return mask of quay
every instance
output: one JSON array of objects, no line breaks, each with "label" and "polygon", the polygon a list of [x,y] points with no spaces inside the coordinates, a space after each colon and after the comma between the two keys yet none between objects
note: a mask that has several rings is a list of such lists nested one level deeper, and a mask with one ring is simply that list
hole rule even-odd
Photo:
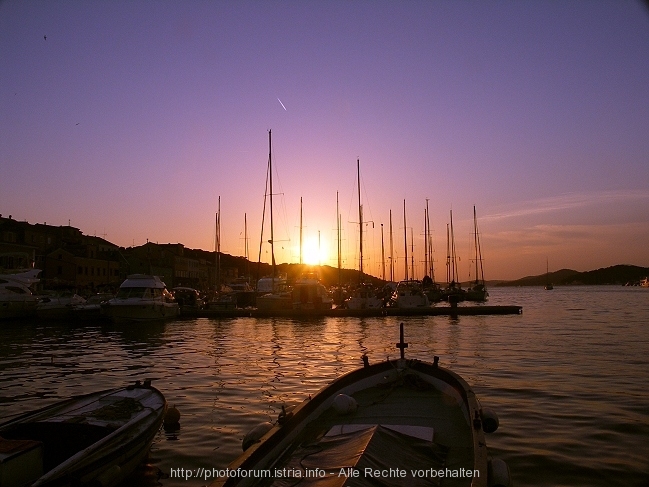
[{"label": "quay", "polygon": [[413,308],[395,308],[349,309],[338,308],[328,309],[297,309],[275,310],[261,310],[253,308],[205,309],[192,313],[192,317],[229,318],[243,317],[262,318],[271,318],[275,317],[290,318],[350,317],[414,316],[449,316],[522,314],[522,306],[498,305],[496,306],[448,306]]}]

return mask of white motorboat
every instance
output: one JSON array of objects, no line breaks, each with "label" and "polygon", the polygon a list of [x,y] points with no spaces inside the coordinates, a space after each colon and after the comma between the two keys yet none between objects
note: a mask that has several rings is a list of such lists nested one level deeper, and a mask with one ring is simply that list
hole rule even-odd
[{"label": "white motorboat", "polygon": [[179,305],[167,289],[165,283],[157,276],[141,274],[131,274],[121,285],[117,296],[102,305],[102,311],[115,322],[164,320],[177,317],[179,313]]},{"label": "white motorboat", "polygon": [[351,290],[351,296],[345,300],[345,308],[355,310],[368,309],[375,309],[383,307],[383,300],[377,296],[376,290],[370,284],[361,284]]},{"label": "white motorboat", "polygon": [[86,304],[86,300],[75,293],[66,292],[68,293],[62,293],[46,295],[40,297],[36,307],[36,316],[42,320],[64,320],[72,317],[75,306]]},{"label": "white motorboat", "polygon": [[24,414],[0,426],[0,479],[2,487],[87,486],[94,485],[108,487],[117,485],[129,475],[145,457],[154,438],[162,423],[167,406],[164,396],[147,381],[142,386],[138,380],[135,385],[74,397],[35,411]]},{"label": "white motorboat", "polygon": [[89,297],[84,303],[72,305],[72,315],[76,320],[85,321],[95,321],[107,318],[101,311],[101,305],[106,302],[115,297],[114,294],[108,293],[98,293]]},{"label": "white motorboat", "polygon": [[399,282],[393,295],[391,301],[391,307],[406,309],[428,307],[430,306],[430,301],[423,291],[421,281],[415,280],[405,280]]},{"label": "white motorboat", "polygon": [[311,275],[295,281],[292,287],[292,309],[309,310],[313,309],[316,310],[331,309],[333,306],[333,299],[324,285],[316,278]]},{"label": "white motorboat", "polygon": [[37,269],[32,269],[20,273],[0,275],[0,319],[11,318],[21,318],[34,315],[38,299],[32,292],[31,286],[41,280],[37,277],[41,271]]}]

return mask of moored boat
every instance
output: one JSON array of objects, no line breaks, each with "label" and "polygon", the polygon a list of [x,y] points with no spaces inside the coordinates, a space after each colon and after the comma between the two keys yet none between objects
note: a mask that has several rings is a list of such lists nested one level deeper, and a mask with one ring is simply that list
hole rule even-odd
[{"label": "moored boat", "polygon": [[162,423],[167,406],[164,396],[147,381],[142,385],[138,382],[134,385],[70,398],[39,410],[24,414],[0,426],[0,470],[3,486],[68,486],[99,485],[107,487],[116,485],[126,478],[145,457],[154,438]]},{"label": "moored boat", "polygon": [[116,297],[103,304],[101,310],[115,322],[163,320],[177,317],[179,313],[179,307],[163,281],[157,276],[138,274],[132,274],[122,283]]},{"label": "moored boat", "polygon": [[114,294],[110,293],[98,293],[91,296],[82,303],[73,305],[72,308],[73,319],[84,322],[92,322],[106,320],[107,318],[101,311],[101,305],[114,297]]},{"label": "moored boat", "polygon": [[421,281],[415,280],[399,281],[391,299],[391,306],[397,308],[426,308],[430,306],[430,301],[423,291]]},{"label": "moored boat", "polygon": [[21,318],[32,316],[35,312],[38,299],[32,292],[31,286],[39,282],[38,274],[42,271],[38,269],[32,269],[18,273],[0,275],[0,319]]},{"label": "moored boat", "polygon": [[511,485],[509,469],[503,461],[489,457],[484,434],[495,430],[498,425],[497,417],[490,409],[481,407],[469,385],[457,374],[439,366],[437,356],[432,363],[406,358],[402,323],[400,343],[401,358],[371,365],[364,356],[364,366],[337,379],[291,411],[282,410],[276,423],[260,425],[244,438],[244,453],[230,464],[222,477],[213,483],[210,487],[314,485],[338,486],[391,485],[407,486],[428,485],[462,485],[476,487]]},{"label": "moored boat", "polygon": [[36,316],[42,320],[64,320],[72,318],[73,312],[75,306],[82,305],[86,303],[85,299],[75,293],[69,292],[65,292],[46,295],[40,297],[36,307]]}]

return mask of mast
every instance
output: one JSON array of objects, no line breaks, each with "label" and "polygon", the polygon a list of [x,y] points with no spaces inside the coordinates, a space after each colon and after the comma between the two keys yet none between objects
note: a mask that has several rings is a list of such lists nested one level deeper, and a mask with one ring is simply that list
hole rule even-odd
[{"label": "mast", "polygon": [[450,242],[449,225],[447,222],[447,250],[446,267],[446,271],[447,285],[451,285],[451,279],[450,258],[451,260],[450,251]]},{"label": "mast", "polygon": [[339,210],[339,196],[337,191],[337,239],[338,261],[338,285],[340,291],[341,281],[341,216]]},{"label": "mast", "polygon": [[404,220],[404,241],[405,257],[404,261],[405,267],[405,278],[406,282],[409,278],[408,271],[408,257],[407,238],[406,215],[406,201],[404,198],[404,210],[403,214]]},{"label": "mast", "polygon": [[430,256],[429,263],[429,274],[433,282],[435,282],[434,269],[433,256],[433,252],[431,235],[431,229],[429,215],[428,202],[428,198],[426,201],[426,221],[427,225],[428,233],[426,237],[426,245],[428,250],[429,258]]},{"label": "mast", "polygon": [[383,233],[384,227],[383,229],[384,226],[382,222],[381,224],[381,252],[382,272],[382,278],[384,282],[385,280],[385,260],[384,241],[384,231]]},{"label": "mast", "polygon": [[272,267],[272,289],[275,290],[274,282],[276,275],[276,265],[274,251],[274,236],[273,213],[273,196],[272,173],[272,157],[271,130],[269,130],[269,157],[268,161],[269,175],[269,185],[270,207],[270,236]]},{"label": "mast", "polygon": [[247,231],[247,215],[248,214],[244,213],[244,250],[246,261],[246,271],[248,282],[250,279],[250,268],[249,251]]},{"label": "mast", "polygon": [[393,242],[393,234],[392,217],[392,213],[390,208],[389,217],[389,221],[390,243],[390,282],[394,282],[394,263]]},{"label": "mast", "polygon": [[479,248],[478,231],[477,224],[476,209],[474,204],[473,210],[474,216],[474,235],[475,257],[475,284],[477,285],[479,282],[479,275],[483,277],[483,273],[478,274],[478,259],[480,259],[480,267],[482,272],[482,264],[481,253]]},{"label": "mast", "polygon": [[299,264],[302,265],[303,263],[303,253],[302,255],[303,249],[303,215],[302,196],[300,199],[300,230],[299,237],[300,235],[299,250]]},{"label": "mast", "polygon": [[424,248],[425,253],[424,258],[425,256],[424,267],[424,277],[428,275],[428,236],[427,238],[428,232],[428,198],[426,198],[426,205],[424,217],[424,222],[425,226],[424,231],[424,239],[425,243]]},{"label": "mast", "polygon": [[453,224],[452,215],[452,210],[450,210],[450,226],[451,248],[451,261],[452,275],[452,279],[454,283],[458,281],[457,263],[456,258],[457,260],[454,238]]},{"label": "mast", "polygon": [[414,230],[411,226],[411,262],[412,274],[411,272],[412,279],[416,279],[415,271],[414,254]]},{"label": "mast", "polygon": [[218,198],[218,210],[216,214],[215,247],[215,251],[216,265],[215,263],[216,271],[216,283],[217,291],[220,291],[221,286],[220,281],[220,195]]},{"label": "mast", "polygon": [[359,278],[359,284],[362,284],[363,280],[363,223],[362,210],[360,188],[360,167],[359,158],[357,158],[357,168],[358,190],[358,198],[359,220],[360,242],[360,251]]}]

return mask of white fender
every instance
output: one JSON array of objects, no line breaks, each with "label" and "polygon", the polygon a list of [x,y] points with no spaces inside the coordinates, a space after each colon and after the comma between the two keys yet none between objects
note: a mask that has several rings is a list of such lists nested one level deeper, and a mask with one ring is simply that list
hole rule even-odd
[{"label": "white fender", "polygon": [[356,401],[353,397],[343,394],[338,394],[335,398],[333,402],[333,407],[336,412],[340,414],[347,414],[356,411],[358,405]]},{"label": "white fender", "polygon": [[259,441],[273,426],[270,422],[263,422],[256,426],[246,434],[242,442],[242,447],[243,451],[247,450],[251,446]]}]

